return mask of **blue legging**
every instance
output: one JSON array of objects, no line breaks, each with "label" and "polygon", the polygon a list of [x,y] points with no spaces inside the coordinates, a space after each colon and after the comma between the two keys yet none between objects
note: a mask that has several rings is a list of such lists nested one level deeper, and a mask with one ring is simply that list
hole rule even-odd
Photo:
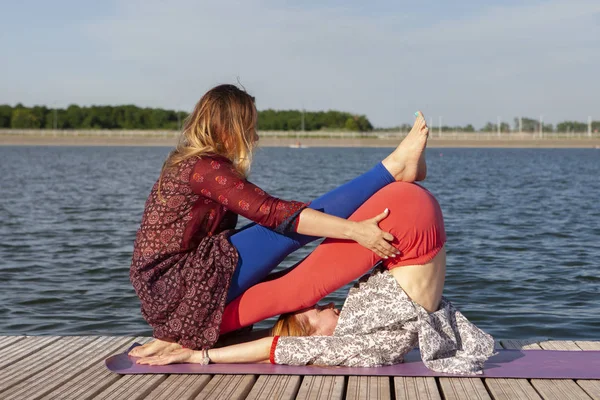
[{"label": "blue legging", "polygon": [[[227,303],[239,296],[250,287],[260,282],[291,253],[319,238],[300,234],[294,232],[286,235],[280,234],[262,226],[253,223],[244,227],[230,238],[232,245],[238,250],[239,260],[228,292]],[[388,184],[393,183],[395,179],[380,162],[370,170],[354,179],[312,201],[309,207],[325,213],[343,218],[347,218],[375,193]]]}]

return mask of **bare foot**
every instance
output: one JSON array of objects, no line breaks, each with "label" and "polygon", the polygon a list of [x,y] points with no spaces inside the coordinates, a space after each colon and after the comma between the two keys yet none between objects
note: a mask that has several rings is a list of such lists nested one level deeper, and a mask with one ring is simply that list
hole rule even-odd
[{"label": "bare foot", "polygon": [[395,150],[387,157],[382,162],[384,166],[394,177],[398,181],[411,182],[424,180],[427,173],[427,168],[425,158],[425,151],[429,130],[422,112],[418,112],[418,116],[411,130],[408,134]]},{"label": "bare foot", "polygon": [[166,355],[174,351],[182,348],[181,344],[176,343],[168,342],[156,339],[141,346],[136,347],[129,352],[128,355],[134,357],[146,357],[153,356]]}]

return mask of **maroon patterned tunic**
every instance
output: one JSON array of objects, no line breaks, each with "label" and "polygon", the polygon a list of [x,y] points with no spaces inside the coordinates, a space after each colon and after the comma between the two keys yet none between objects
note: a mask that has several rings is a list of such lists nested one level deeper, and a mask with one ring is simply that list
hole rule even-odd
[{"label": "maroon patterned tunic", "polygon": [[212,347],[219,337],[219,328],[231,278],[238,261],[238,253],[228,239],[237,222],[238,214],[264,226],[280,232],[295,231],[299,213],[307,206],[303,202],[285,201],[271,196],[249,182],[234,169],[231,161],[221,156],[211,155],[200,158],[196,157],[183,161],[163,175],[159,197],[157,181],[146,202],[141,224],[136,237],[130,275],[130,279],[141,302],[142,315],[153,329],[155,338],[179,343],[185,347],[196,349]]}]

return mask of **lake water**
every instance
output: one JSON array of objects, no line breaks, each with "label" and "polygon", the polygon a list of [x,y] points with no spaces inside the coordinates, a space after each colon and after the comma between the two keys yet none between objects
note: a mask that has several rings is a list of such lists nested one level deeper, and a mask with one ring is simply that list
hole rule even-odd
[{"label": "lake water", "polygon": [[[476,324],[498,338],[600,339],[600,150],[588,149],[429,149],[427,153],[429,173],[424,185],[436,195],[444,212],[448,237],[448,273],[445,294]],[[139,304],[128,278],[132,246],[145,201],[169,149],[145,147],[0,147],[0,334],[105,335],[149,335],[151,331],[140,315]],[[268,148],[258,150],[250,179],[271,193],[283,198],[307,201],[365,171],[388,154],[389,149],[325,148],[296,149]],[[288,257],[284,266],[294,263],[314,248],[313,244]],[[341,305],[348,287],[328,297]]]}]

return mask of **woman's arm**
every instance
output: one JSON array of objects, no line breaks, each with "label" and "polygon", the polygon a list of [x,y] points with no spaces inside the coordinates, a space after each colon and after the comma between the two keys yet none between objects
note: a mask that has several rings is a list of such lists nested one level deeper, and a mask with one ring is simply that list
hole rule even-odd
[{"label": "woman's arm", "polygon": [[[338,365],[360,367],[368,367],[393,364],[402,361],[402,356],[412,349],[416,343],[416,332],[401,330],[395,331],[381,331],[366,335],[338,336],[275,337],[269,337],[249,342],[208,350],[208,355],[212,363],[258,363],[270,361],[278,364],[293,365]],[[180,349],[165,355],[137,359],[137,364],[162,365],[177,363],[193,363],[204,364],[204,352],[187,349]]]},{"label": "woman's arm", "polygon": [[196,194],[220,204],[236,214],[240,215],[260,225],[281,233],[289,231],[295,231],[298,214],[308,205],[301,202],[283,200],[270,195],[238,173],[232,166],[230,161],[222,157],[212,157],[206,156],[198,160],[190,174],[189,181],[192,191]]},{"label": "woman's arm", "polygon": [[228,160],[221,157],[204,157],[198,161],[190,175],[190,184],[194,193],[203,196],[221,204],[236,214],[241,215],[261,225],[281,233],[295,231],[301,234],[312,236],[353,240],[384,258],[393,257],[398,252],[389,242],[393,240],[392,235],[379,229],[377,223],[387,216],[386,212],[365,221],[355,222],[323,213],[316,210],[306,208],[307,204],[294,201],[287,201],[273,197],[237,173]]},{"label": "woman's arm", "polygon": [[394,257],[398,254],[398,250],[388,242],[394,241],[393,235],[380,229],[378,223],[388,216],[389,210],[385,209],[382,213],[372,218],[358,222],[348,220],[320,212],[312,209],[306,208],[300,213],[297,228],[298,233],[311,236],[317,236],[338,239],[346,239],[355,241],[364,247],[372,251],[382,258]]},{"label": "woman's arm", "polygon": [[[215,348],[208,350],[209,357],[212,363],[258,363],[268,361],[274,337],[266,337],[261,339],[249,342],[219,348]],[[178,363],[193,363],[204,364],[203,352],[189,349],[179,349],[168,354],[150,357],[144,357],[137,360],[136,363],[150,365],[164,365]]]},{"label": "woman's arm", "polygon": [[401,329],[393,329],[373,332],[366,334],[355,334],[343,336],[312,336],[296,337],[292,336],[280,337],[273,349],[272,360],[275,364],[294,365],[315,365],[361,367],[371,367],[395,364],[402,362],[403,356],[411,350],[417,344],[417,337],[415,332]]},{"label": "woman's arm", "polygon": [[254,341],[232,345],[220,348],[214,348],[207,351],[212,363],[255,363],[268,361],[274,337],[266,337]]}]

